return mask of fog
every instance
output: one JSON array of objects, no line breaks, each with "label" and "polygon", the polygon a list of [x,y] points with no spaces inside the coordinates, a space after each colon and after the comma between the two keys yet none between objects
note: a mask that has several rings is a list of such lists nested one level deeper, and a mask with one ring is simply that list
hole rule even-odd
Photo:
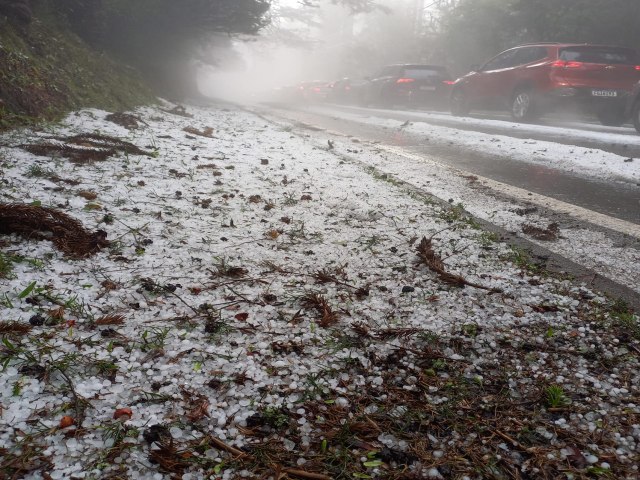
[{"label": "fog", "polygon": [[199,75],[199,83],[202,93],[209,96],[237,101],[265,100],[274,94],[274,89],[294,85],[306,81],[333,81],[344,77],[363,78],[388,63],[406,63],[431,61],[435,53],[416,46],[416,39],[425,33],[432,12],[423,0],[391,0],[383,2],[385,7],[371,12],[352,14],[347,7],[333,4],[327,0],[320,3],[318,8],[306,6],[295,0],[281,0],[273,4],[271,23],[258,37],[234,39],[231,52],[227,47],[213,49],[211,54],[216,65],[202,68]]}]

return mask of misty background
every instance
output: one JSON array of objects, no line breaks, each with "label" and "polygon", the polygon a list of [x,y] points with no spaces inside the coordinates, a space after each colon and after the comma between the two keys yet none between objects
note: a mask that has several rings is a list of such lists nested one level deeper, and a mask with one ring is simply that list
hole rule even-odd
[{"label": "misty background", "polygon": [[257,93],[306,80],[336,80],[343,77],[362,78],[373,73],[387,63],[433,63],[446,66],[456,76],[468,72],[472,64],[479,64],[505,49],[522,43],[550,41],[609,44],[636,48],[640,46],[640,0],[195,0],[0,0],[0,13],[20,24],[27,25],[36,9],[40,18],[51,18],[95,48],[133,67],[162,95],[174,99],[197,96],[199,90],[208,95],[246,99]]},{"label": "misty background", "polygon": [[269,11],[269,22],[255,38],[235,38],[229,43],[221,42],[212,51],[217,61],[199,71],[199,88],[207,95],[245,100],[277,87],[315,80],[331,81],[345,77],[360,78],[374,74],[382,65],[398,63],[432,63],[446,66],[456,76],[469,72],[471,64],[482,63],[503,50],[522,43],[549,41],[610,44],[634,47],[640,47],[640,2],[633,0],[459,0],[389,0],[356,5],[348,1],[320,0],[312,3],[295,0],[274,0]]}]

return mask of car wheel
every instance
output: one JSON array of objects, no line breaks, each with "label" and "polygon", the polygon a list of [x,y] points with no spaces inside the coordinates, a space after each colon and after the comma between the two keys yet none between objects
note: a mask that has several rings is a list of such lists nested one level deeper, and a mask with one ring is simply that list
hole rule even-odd
[{"label": "car wheel", "polygon": [[358,96],[357,101],[359,106],[364,107],[366,108],[370,106],[371,102],[370,101],[370,96],[367,90],[363,90]]},{"label": "car wheel", "polygon": [[638,100],[635,104],[633,110],[633,123],[637,132],[640,134],[640,100]]},{"label": "car wheel", "polygon": [[597,111],[597,117],[602,125],[609,126],[617,127],[623,125],[626,119],[623,110],[619,108],[607,108]]},{"label": "car wheel", "polygon": [[376,106],[383,109],[392,109],[394,105],[393,101],[390,98],[390,97],[384,94],[381,94],[381,95],[376,103]]},{"label": "car wheel", "polygon": [[516,91],[512,98],[510,111],[512,119],[519,122],[526,122],[531,121],[536,118],[537,114],[534,96],[532,90],[528,89],[522,89]]},{"label": "car wheel", "polygon": [[393,93],[389,87],[383,87],[380,91],[376,102],[376,106],[380,108],[389,109],[393,108],[394,104]]},{"label": "car wheel", "polygon": [[466,93],[462,89],[458,88],[453,91],[451,95],[450,102],[450,110],[452,115],[457,116],[467,116],[470,112],[469,104]]}]

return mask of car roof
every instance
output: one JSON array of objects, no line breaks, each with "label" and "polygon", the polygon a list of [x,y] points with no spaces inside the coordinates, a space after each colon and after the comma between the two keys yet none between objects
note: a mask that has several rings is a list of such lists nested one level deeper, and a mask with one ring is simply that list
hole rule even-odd
[{"label": "car roof", "polygon": [[537,43],[529,43],[523,44],[513,47],[514,48],[526,47],[531,46],[552,46],[561,48],[580,47],[585,47],[608,48],[617,48],[622,49],[635,50],[632,48],[623,46],[609,45],[600,44],[578,43],[568,43],[546,42],[541,42]]},{"label": "car roof", "polygon": [[386,65],[382,68],[394,67],[411,68],[441,68],[443,69],[447,67],[441,65],[427,64],[392,64],[390,65]]}]

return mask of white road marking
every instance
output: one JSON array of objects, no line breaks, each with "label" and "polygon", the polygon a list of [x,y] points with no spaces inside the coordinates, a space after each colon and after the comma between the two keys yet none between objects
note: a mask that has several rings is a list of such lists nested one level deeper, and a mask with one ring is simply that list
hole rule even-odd
[{"label": "white road marking", "polygon": [[376,148],[391,154],[426,163],[432,164],[445,169],[458,176],[473,176],[478,178],[478,182],[495,191],[520,201],[531,203],[555,212],[568,215],[576,219],[640,239],[640,225],[619,219],[568,203],[529,191],[524,189],[500,182],[443,164],[427,157],[408,152],[400,148],[376,143]]},{"label": "white road marking", "polygon": [[[445,169],[457,176],[473,176],[486,187],[515,200],[537,205],[548,210],[567,215],[573,218],[599,227],[604,228],[636,238],[640,240],[640,225],[613,217],[575,205],[504,183],[444,164],[425,156],[415,154],[398,147],[376,143],[375,148],[394,155],[429,164]],[[349,138],[351,136],[337,131],[321,127],[305,122],[298,121],[298,125],[321,130],[332,136]],[[285,117],[286,121],[293,121]]]}]

